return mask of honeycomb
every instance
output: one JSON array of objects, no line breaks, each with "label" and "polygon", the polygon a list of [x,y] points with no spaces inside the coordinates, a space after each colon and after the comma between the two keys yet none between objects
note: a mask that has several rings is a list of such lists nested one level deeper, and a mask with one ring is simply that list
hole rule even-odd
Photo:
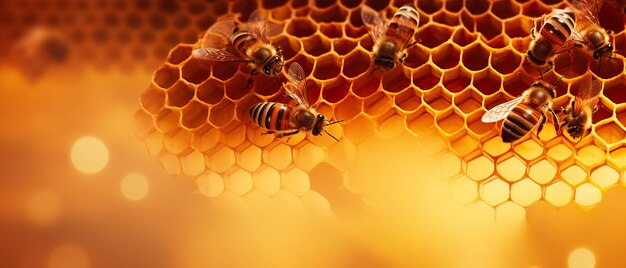
[{"label": "honeycomb", "polygon": [[[193,178],[204,195],[218,199],[224,197],[248,200],[260,197],[293,202],[336,210],[360,208],[373,202],[368,193],[375,183],[360,180],[357,162],[362,153],[380,140],[406,144],[411,149],[414,143],[441,163],[441,172],[446,176],[452,198],[472,209],[497,217],[509,215],[542,200],[559,207],[572,203],[589,208],[599,203],[605,190],[621,182],[626,166],[626,99],[622,93],[626,83],[623,59],[604,61],[601,72],[597,74],[597,64],[580,51],[558,56],[555,70],[543,76],[546,81],[554,81],[562,75],[554,108],[566,105],[586,73],[593,72],[603,84],[599,110],[594,115],[594,125],[589,135],[580,140],[557,134],[549,121],[540,136],[530,135],[513,144],[502,143],[499,127],[481,122],[480,118],[489,109],[521,94],[539,76],[536,70],[522,65],[525,53],[531,40],[530,31],[532,19],[568,4],[557,0],[477,1],[450,0],[446,1],[312,1],[280,1],[232,2],[228,14],[242,13],[240,19],[245,20],[252,10],[259,9],[271,23],[282,26],[282,32],[270,38],[271,43],[282,48],[287,66],[294,62],[300,62],[308,76],[311,99],[314,107],[329,118],[346,121],[328,128],[340,141],[300,133],[289,140],[274,138],[253,125],[246,113],[251,104],[266,101],[287,102],[279,86],[265,76],[256,76],[253,87],[243,91],[249,67],[230,63],[210,64],[189,56],[199,41],[181,43],[171,49],[165,61],[154,73],[152,82],[140,97],[140,107],[136,114],[136,131],[151,155],[157,158],[169,174]],[[370,75],[373,43],[361,22],[360,9],[366,4],[390,17],[398,8],[412,2],[422,17],[415,38],[422,41],[410,49],[404,67],[398,67],[386,73]],[[618,51],[626,50],[623,7],[602,9],[602,26],[615,32],[611,39]],[[378,169],[399,160],[403,153],[390,153],[380,160]]]}]

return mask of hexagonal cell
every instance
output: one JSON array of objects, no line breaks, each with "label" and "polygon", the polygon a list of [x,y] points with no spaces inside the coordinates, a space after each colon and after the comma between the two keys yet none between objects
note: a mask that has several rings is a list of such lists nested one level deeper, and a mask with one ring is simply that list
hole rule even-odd
[{"label": "hexagonal cell", "polygon": [[508,201],[500,205],[495,208],[495,217],[496,221],[500,222],[511,223],[518,223],[523,222],[526,216],[526,210],[519,205],[510,201]]},{"label": "hexagonal cell", "polygon": [[325,159],[326,155],[323,149],[319,147],[309,143],[305,143],[305,144],[298,148],[293,152],[294,163],[299,167],[304,170],[311,170],[315,166]]},{"label": "hexagonal cell", "polygon": [[497,18],[489,13],[478,17],[476,23],[477,29],[475,29],[487,39],[485,40],[492,40],[503,32],[502,27],[502,21]]},{"label": "hexagonal cell", "polygon": [[547,155],[554,160],[558,162],[565,161],[563,160],[569,159],[572,157],[573,153],[572,149],[567,146],[568,145],[562,144],[558,144],[553,147],[549,149],[548,150]]},{"label": "hexagonal cell", "polygon": [[540,17],[544,15],[544,14],[548,14],[552,12],[551,8],[543,4],[538,1],[530,1],[523,4],[522,5],[522,12],[521,14],[526,16],[529,17]]},{"label": "hexagonal cell", "polygon": [[181,169],[180,162],[177,156],[172,154],[166,153],[162,153],[158,158],[162,166],[167,173],[171,175],[181,175]]},{"label": "hexagonal cell", "polygon": [[[357,43],[351,40],[342,39],[338,38],[336,38],[332,40],[333,44],[333,51],[334,51],[339,55],[345,55],[355,50],[357,45]],[[338,29],[338,34],[342,34],[341,32],[341,28]],[[321,25],[321,31],[324,27],[324,25]]]},{"label": "hexagonal cell", "polygon": [[461,160],[455,153],[451,152],[447,152],[440,157],[438,157],[438,161],[440,169],[440,173],[446,178],[451,178],[457,175],[461,172]]},{"label": "hexagonal cell", "polygon": [[475,71],[482,70],[488,66],[489,54],[489,48],[485,47],[480,43],[475,43],[463,49],[462,54],[462,60],[463,66],[470,70]]},{"label": "hexagonal cell", "polygon": [[253,173],[253,180],[255,188],[267,195],[273,195],[280,190],[281,182],[280,176],[279,172],[274,169],[269,167],[266,167],[261,170],[257,172]]},{"label": "hexagonal cell", "polygon": [[212,76],[222,81],[227,81],[233,77],[237,72],[239,68],[242,64],[238,62],[220,62],[219,64],[219,68],[215,68],[215,64],[211,65],[214,67],[211,70]]},{"label": "hexagonal cell", "polygon": [[482,93],[486,95],[490,95],[495,93],[499,91],[502,86],[502,82],[500,76],[490,70],[484,70],[474,74],[473,84],[476,89]]},{"label": "hexagonal cell", "polygon": [[202,102],[209,104],[215,104],[222,100],[224,96],[225,91],[223,83],[212,79],[209,79],[197,87],[196,95],[198,99]]},{"label": "hexagonal cell", "polygon": [[421,27],[417,30],[416,37],[417,38],[422,40],[421,44],[432,49],[433,48],[441,49],[439,46],[451,38],[452,34],[452,28],[439,25],[430,24],[424,27]]},{"label": "hexagonal cell", "polygon": [[490,205],[489,205],[482,201],[479,201],[474,203],[467,206],[467,210],[470,215],[474,218],[479,219],[485,222],[493,222],[495,219],[495,209]]},{"label": "hexagonal cell", "polygon": [[428,62],[430,55],[430,54],[427,48],[420,45],[415,45],[407,50],[407,56],[404,62],[404,66],[411,68],[416,68],[420,67],[424,65]]},{"label": "hexagonal cell", "polygon": [[[318,192],[327,197],[329,197],[338,191],[343,185],[343,176],[337,168],[331,164],[326,162],[322,162],[313,168],[309,173],[310,189]],[[332,201],[332,199],[328,199]]]},{"label": "hexagonal cell", "polygon": [[464,166],[465,174],[470,178],[476,181],[479,181],[487,178],[493,174],[494,169],[494,165],[493,161],[484,155],[481,155],[473,159],[467,161]]},{"label": "hexagonal cell", "polygon": [[533,84],[535,79],[527,74],[523,73],[524,72],[519,72],[519,73],[506,77],[503,82],[503,89],[512,96],[519,96]]},{"label": "hexagonal cell", "polygon": [[477,1],[473,1],[470,3],[466,4],[465,9],[474,15],[477,15],[485,13],[489,8],[489,1],[485,0],[479,0]]},{"label": "hexagonal cell", "polygon": [[530,139],[514,146],[514,151],[524,159],[529,161],[535,159],[540,156],[544,153],[544,147],[537,142],[537,141]]},{"label": "hexagonal cell", "polygon": [[218,173],[222,173],[230,168],[235,165],[236,161],[235,154],[233,150],[227,147],[220,144],[216,146],[214,150],[210,153],[206,159],[206,163],[209,168],[214,171]]},{"label": "hexagonal cell", "polygon": [[421,105],[421,95],[418,91],[413,88],[409,88],[402,91],[393,98],[395,106],[405,112],[409,112],[414,111]]},{"label": "hexagonal cell", "polygon": [[461,92],[453,97],[454,105],[460,109],[466,115],[471,113],[481,108],[483,99],[482,95],[477,92],[473,89],[468,89]]},{"label": "hexagonal cell", "polygon": [[514,155],[510,156],[512,157],[502,160],[498,159],[498,163],[496,165],[496,169],[499,174],[506,180],[512,182],[518,181],[518,180],[522,179],[526,172],[527,164],[521,159]]},{"label": "hexagonal cell", "polygon": [[605,79],[610,79],[615,77],[623,73],[624,68],[624,64],[623,60],[603,60],[601,66],[598,61],[593,61],[590,65],[589,70],[599,77]]},{"label": "hexagonal cell", "polygon": [[463,128],[464,124],[464,117],[458,112],[455,109],[451,109],[436,115],[436,123],[439,128],[449,135],[451,135]]},{"label": "hexagonal cell", "polygon": [[426,109],[418,109],[418,110],[407,116],[405,120],[407,128],[415,134],[418,135],[423,133],[433,128],[434,116],[428,111],[423,111]]},{"label": "hexagonal cell", "polygon": [[606,158],[607,154],[606,152],[594,145],[589,145],[585,147],[582,147],[584,148],[578,150],[577,155],[578,159],[581,163],[586,165],[589,167],[591,167],[599,164]]},{"label": "hexagonal cell", "polygon": [[576,189],[574,201],[578,204],[582,206],[592,206],[600,202],[602,198],[602,194],[600,190],[588,182],[577,187]]},{"label": "hexagonal cell", "polygon": [[349,94],[350,83],[341,76],[326,82],[325,82],[321,90],[323,99],[331,103],[336,103],[345,98],[345,96]]},{"label": "hexagonal cell", "polygon": [[219,142],[221,133],[217,130],[211,126],[205,125],[205,126],[196,131],[192,135],[191,144],[193,148],[201,152],[205,152],[211,149]]},{"label": "hexagonal cell", "polygon": [[156,70],[153,76],[153,80],[156,85],[163,89],[166,89],[173,85],[179,78],[179,69],[173,66],[165,65]]},{"label": "hexagonal cell", "polygon": [[294,167],[282,173],[281,184],[284,188],[294,194],[299,196],[304,194],[308,191],[310,186],[309,182],[309,178],[307,174],[303,171],[299,169]]},{"label": "hexagonal cell", "polygon": [[224,179],[225,188],[230,191],[236,194],[241,196],[247,194],[253,187],[253,183],[252,176],[249,172],[239,169],[227,176],[225,180]]},{"label": "hexagonal cell", "polygon": [[352,95],[348,95],[344,100],[335,105],[334,114],[334,118],[338,118],[344,120],[350,120],[357,116],[357,115],[361,113],[362,109],[363,102],[361,99],[357,98]]},{"label": "hexagonal cell", "polygon": [[587,172],[581,168],[582,167],[575,165],[573,165],[566,168],[560,172],[560,177],[571,185],[575,186],[583,182],[587,177]]},{"label": "hexagonal cell", "polygon": [[208,114],[208,107],[197,101],[193,100],[181,110],[181,125],[189,129],[195,129],[200,127],[207,122]]},{"label": "hexagonal cell", "polygon": [[355,159],[356,155],[356,147],[353,143],[349,141],[344,139],[339,142],[332,145],[328,150],[326,154],[327,161],[332,164],[337,168],[345,170],[354,164]]},{"label": "hexagonal cell", "polygon": [[626,133],[617,123],[613,121],[604,122],[595,126],[595,132],[598,136],[601,139],[609,145],[612,145],[620,142],[626,139]]},{"label": "hexagonal cell", "polygon": [[378,130],[381,135],[386,138],[393,138],[397,136],[402,133],[405,129],[403,117],[397,114],[394,110],[390,110],[389,112],[379,117],[377,122],[378,124]]},{"label": "hexagonal cell", "polygon": [[512,50],[507,48],[503,48],[505,49],[500,49],[492,51],[491,59],[490,64],[492,68],[500,74],[506,75],[512,73],[519,68],[523,58]]},{"label": "hexagonal cell", "polygon": [[190,146],[191,138],[191,132],[181,129],[172,133],[165,135],[163,139],[163,142],[166,149],[168,151],[175,154],[180,154],[188,150]]},{"label": "hexagonal cell", "polygon": [[496,206],[504,202],[509,199],[509,184],[505,182],[498,178],[493,178],[487,181],[486,181],[481,184],[480,195],[482,200],[486,203],[492,206]]},{"label": "hexagonal cell", "polygon": [[542,159],[536,163],[532,164],[529,169],[528,173],[531,179],[540,184],[546,184],[552,180],[553,180],[557,172],[555,165],[546,159]]},{"label": "hexagonal cell", "polygon": [[295,18],[288,22],[285,29],[288,34],[292,36],[299,37],[299,38],[306,37],[313,35],[317,30],[316,24],[312,21],[306,18]]},{"label": "hexagonal cell", "polygon": [[305,52],[313,56],[319,56],[325,54],[329,52],[331,48],[331,44],[329,40],[320,36],[316,34],[305,38],[302,41],[303,47]]},{"label": "hexagonal cell", "polygon": [[212,107],[209,116],[209,122],[216,127],[223,127],[227,125],[233,119],[234,115],[234,109],[235,105],[229,100],[225,99],[219,103]]},{"label": "hexagonal cell", "polygon": [[626,103],[626,96],[624,96],[623,91],[626,86],[626,76],[622,75],[614,79],[612,79],[606,82],[604,86],[603,95],[610,99],[612,102],[617,104]]},{"label": "hexagonal cell", "polygon": [[274,143],[266,147],[262,154],[263,162],[274,168],[278,170],[283,170],[292,163],[292,152],[291,148],[287,145],[283,143],[278,142],[274,142]]},{"label": "hexagonal cell", "polygon": [[252,172],[259,168],[261,165],[262,152],[260,148],[256,146],[252,145],[240,151],[238,150],[236,157],[237,164],[242,168],[248,171]]},{"label": "hexagonal cell", "polygon": [[466,124],[471,132],[475,134],[476,135],[481,136],[489,133],[493,133],[498,130],[494,128],[493,124],[488,123],[484,123],[480,120],[483,114],[481,110],[478,110],[473,113],[467,116],[466,120]]},{"label": "hexagonal cell", "polygon": [[276,37],[272,42],[273,45],[282,49],[282,52],[284,60],[290,60],[294,58],[299,52],[301,50],[301,46],[299,41],[295,38],[290,38],[287,36],[281,36],[283,35]]},{"label": "hexagonal cell", "polygon": [[194,150],[185,156],[181,157],[181,163],[182,169],[184,174],[191,176],[196,176],[200,174],[205,171],[206,167],[203,153]]},{"label": "hexagonal cell", "polygon": [[516,183],[511,186],[511,200],[516,203],[520,205],[525,207],[529,206],[533,203],[541,199],[542,193],[541,186],[537,184],[533,181],[529,179],[525,179]]},{"label": "hexagonal cell", "polygon": [[158,113],[164,105],[165,99],[165,92],[151,84],[141,95],[140,100],[141,106],[148,112],[152,115],[154,115]]},{"label": "hexagonal cell", "polygon": [[545,194],[545,200],[551,204],[555,206],[560,207],[564,206],[568,204],[572,201],[573,191],[571,187],[564,182],[558,181],[546,187]]},{"label": "hexagonal cell", "polygon": [[454,27],[454,26],[458,26],[460,23],[459,17],[454,14],[448,12],[442,11],[435,13],[432,17],[434,22]]},{"label": "hexagonal cell", "polygon": [[451,181],[450,184],[450,191],[452,198],[458,202],[465,204],[471,203],[471,202],[475,201],[478,196],[478,190],[477,192],[478,187],[477,183],[466,177],[462,176]]},{"label": "hexagonal cell", "polygon": [[442,80],[442,84],[449,92],[454,93],[462,92],[467,88],[470,83],[471,79],[471,74],[461,66],[455,68],[444,72]]},{"label": "hexagonal cell", "polygon": [[620,175],[617,171],[608,165],[604,165],[596,169],[591,172],[590,180],[601,188],[605,189],[614,185],[619,181]]},{"label": "hexagonal cell", "polygon": [[497,136],[488,140],[482,144],[482,147],[485,152],[490,155],[494,157],[499,156],[505,153],[510,150],[511,146],[511,144],[502,142],[502,139],[498,136]]},{"label": "hexagonal cell", "polygon": [[448,108],[452,103],[450,94],[447,93],[439,87],[435,87],[434,89],[425,93],[422,97],[423,98],[422,102],[427,103],[429,107],[437,111],[442,111]]},{"label": "hexagonal cell", "polygon": [[431,67],[430,65],[426,65],[419,68],[413,72],[413,84],[421,90],[423,91],[428,90],[432,88],[439,83],[442,75],[441,71],[437,68]]},{"label": "hexagonal cell", "polygon": [[455,153],[460,156],[464,156],[478,149],[479,145],[480,145],[479,141],[472,137],[471,135],[466,134],[464,135],[463,135],[459,138],[452,141],[451,142],[450,146]]},{"label": "hexagonal cell", "polygon": [[435,65],[441,69],[449,69],[459,65],[460,60],[461,56],[461,51],[457,48],[450,44],[445,44],[441,46],[437,46],[431,54],[432,61]]},{"label": "hexagonal cell", "polygon": [[153,125],[154,125],[153,117],[146,112],[146,111],[142,109],[138,109],[135,114],[134,119],[134,129],[137,136],[141,139],[145,138],[146,136],[152,132],[154,132],[154,129]]},{"label": "hexagonal cell", "polygon": [[[232,148],[238,147],[245,141],[246,135],[246,126],[240,122],[233,121],[220,130],[224,135],[222,136],[221,143]],[[238,149],[244,148],[246,144]]]},{"label": "hexagonal cell", "polygon": [[491,8],[491,13],[492,13],[496,16],[502,20],[503,20],[517,16],[520,12],[520,5],[514,2],[509,2],[499,1],[497,2],[493,2]]},{"label": "hexagonal cell", "polygon": [[464,47],[470,44],[475,42],[477,40],[478,36],[476,33],[472,33],[469,31],[464,27],[457,27],[454,32],[452,38],[452,42],[462,47]]},{"label": "hexagonal cell", "polygon": [[363,105],[363,112],[368,115],[373,116],[378,116],[388,111],[391,106],[392,108],[392,99],[386,94],[382,92],[376,92],[368,98],[365,101]]},{"label": "hexagonal cell", "polygon": [[366,98],[378,91],[382,78],[373,76],[364,75],[358,77],[352,81],[352,91],[356,96]]},{"label": "hexagonal cell", "polygon": [[163,109],[157,115],[155,119],[157,129],[162,133],[166,134],[175,130],[178,129],[178,125],[179,119],[178,113],[172,110],[168,109]]},{"label": "hexagonal cell", "polygon": [[355,77],[367,71],[371,64],[371,56],[367,53],[360,49],[356,49],[345,57],[343,65],[346,66],[350,66],[350,68],[343,68],[343,73],[346,77],[351,78]]},{"label": "hexagonal cell", "polygon": [[172,88],[167,91],[167,105],[175,107],[182,107],[188,104],[193,97],[195,93],[195,89],[190,85],[182,81],[177,81]]},{"label": "hexagonal cell", "polygon": [[387,92],[396,93],[401,91],[405,89],[411,85],[411,81],[410,77],[406,77],[410,74],[406,74],[402,68],[396,68],[389,71],[384,75],[382,82],[382,89]]},{"label": "hexagonal cell", "polygon": [[626,148],[619,148],[610,152],[610,157],[619,167],[623,167],[626,166]]},{"label": "hexagonal cell", "polygon": [[224,190],[224,182],[222,178],[219,174],[211,172],[211,173],[200,175],[196,180],[198,187],[199,192],[204,195],[208,197],[216,197],[222,194]]},{"label": "hexagonal cell", "polygon": [[[508,38],[525,38],[530,36],[530,32],[532,20],[527,18],[521,17],[517,17],[513,19],[504,22],[504,32]],[[513,4],[509,6],[514,6]]]},{"label": "hexagonal cell", "polygon": [[184,63],[181,70],[182,78],[186,81],[193,84],[199,84],[205,81],[211,74],[211,70],[208,65],[204,62],[195,58],[191,58]]}]

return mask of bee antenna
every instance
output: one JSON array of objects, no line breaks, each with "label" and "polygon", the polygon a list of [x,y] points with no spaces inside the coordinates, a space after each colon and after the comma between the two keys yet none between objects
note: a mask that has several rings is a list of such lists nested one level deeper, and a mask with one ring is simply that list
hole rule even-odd
[{"label": "bee antenna", "polygon": [[339,123],[345,121],[343,120],[336,120],[338,121],[330,122],[324,126],[328,126]]},{"label": "bee antenna", "polygon": [[537,70],[540,76],[540,79],[543,80],[544,80],[543,77],[543,72],[540,72],[542,71],[538,68]]},{"label": "bee antenna", "polygon": [[327,131],[325,130],[323,131],[336,141],[339,142],[339,140]]},{"label": "bee antenna", "polygon": [[371,69],[373,70],[371,71],[370,74],[371,75],[376,71],[380,69],[377,67]]},{"label": "bee antenna", "polygon": [[552,84],[556,86],[564,77],[562,75],[560,78],[556,80],[556,81]]}]

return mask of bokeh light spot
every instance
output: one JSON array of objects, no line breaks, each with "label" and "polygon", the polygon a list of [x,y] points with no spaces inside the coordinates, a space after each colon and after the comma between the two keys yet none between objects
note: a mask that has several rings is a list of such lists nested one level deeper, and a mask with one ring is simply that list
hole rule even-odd
[{"label": "bokeh light spot", "polygon": [[87,268],[90,266],[89,262],[89,258],[83,249],[77,246],[69,244],[65,244],[57,247],[53,249],[48,258],[48,268]]},{"label": "bokeh light spot", "polygon": [[131,173],[123,177],[121,184],[121,192],[127,199],[137,201],[141,200],[145,198],[149,191],[149,184],[147,179],[142,174],[136,173]]},{"label": "bokeh light spot", "polygon": [[78,171],[89,174],[93,174],[102,170],[107,164],[109,157],[109,153],[105,144],[98,138],[88,136],[78,139],[73,145],[71,151],[71,162]]},{"label": "bokeh light spot", "polygon": [[568,268],[591,268],[595,267],[596,260],[594,254],[589,249],[585,248],[579,248],[572,251],[569,256],[568,261]]},{"label": "bokeh light spot", "polygon": [[40,226],[47,226],[55,222],[59,217],[61,213],[61,203],[58,196],[54,193],[47,191],[38,191],[31,194],[26,201],[26,214],[33,224]]}]

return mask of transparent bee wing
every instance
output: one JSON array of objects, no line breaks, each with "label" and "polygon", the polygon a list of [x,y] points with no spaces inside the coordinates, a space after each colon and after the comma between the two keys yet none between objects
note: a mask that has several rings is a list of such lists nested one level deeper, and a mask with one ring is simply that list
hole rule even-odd
[{"label": "transparent bee wing", "polygon": [[306,78],[304,71],[301,66],[297,63],[292,63],[288,71],[287,76],[290,83],[285,88],[286,93],[290,98],[295,99],[297,103],[306,107],[311,107],[308,98],[308,93],[306,83]]},{"label": "transparent bee wing", "polygon": [[383,20],[380,15],[374,10],[368,6],[364,5],[361,11],[361,15],[363,23],[374,42],[380,39],[384,32],[385,28]]},{"label": "transparent bee wing", "polygon": [[[577,11],[576,18],[578,22],[581,18],[588,20],[597,25],[600,25],[598,14],[599,14],[599,5],[597,0],[572,0],[572,5]],[[579,23],[577,22],[577,26]]]},{"label": "transparent bee wing", "polygon": [[583,107],[589,106],[593,110],[598,102],[602,87],[601,82],[590,75],[585,75],[582,79],[582,83],[579,87],[575,95],[574,107],[573,108],[575,114],[578,114],[582,111]]},{"label": "transparent bee wing", "polygon": [[504,103],[498,105],[494,107],[489,110],[482,116],[481,121],[485,123],[490,123],[499,121],[507,117],[514,107],[520,103],[521,103],[524,97],[520,95],[519,97]]},{"label": "transparent bee wing", "polygon": [[195,49],[192,53],[193,56],[201,60],[216,62],[250,62],[250,61],[230,52],[225,49],[209,48],[198,48],[200,49]]},{"label": "transparent bee wing", "polygon": [[266,20],[264,16],[257,9],[250,14],[247,24],[247,27],[253,36],[257,38],[263,42],[267,44],[268,43],[267,36],[267,29]]},{"label": "transparent bee wing", "polygon": [[232,34],[235,27],[235,22],[233,16],[228,16],[219,19],[206,31],[200,43],[200,47],[213,48],[224,48],[230,45],[230,41],[229,39]]}]

